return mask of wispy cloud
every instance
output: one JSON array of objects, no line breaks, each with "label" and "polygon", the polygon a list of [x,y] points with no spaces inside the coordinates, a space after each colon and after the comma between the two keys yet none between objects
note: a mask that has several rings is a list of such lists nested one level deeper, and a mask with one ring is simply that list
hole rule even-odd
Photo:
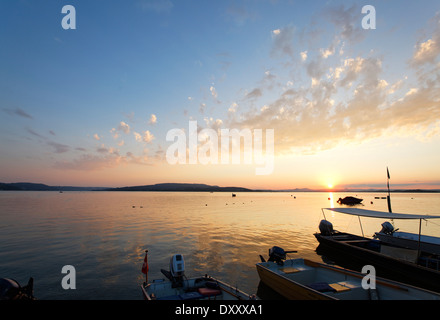
[{"label": "wispy cloud", "polygon": [[359,14],[361,11],[361,6],[357,4],[347,7],[342,4],[338,6],[332,6],[326,7],[324,12],[322,16],[330,20],[334,24],[338,31],[338,37],[342,37],[342,40],[347,40],[353,43],[362,41],[365,37],[365,33],[361,26],[361,24],[359,21]]},{"label": "wispy cloud", "polygon": [[254,99],[262,96],[262,92],[260,88],[256,88],[254,89],[250,92],[246,94],[245,98],[248,99]]},{"label": "wispy cloud", "polygon": [[221,103],[221,102],[218,98],[218,93],[215,87],[213,85],[209,87],[211,88],[209,89],[211,93],[211,95],[215,101],[217,103]]},{"label": "wispy cloud", "polygon": [[91,154],[84,154],[80,158],[70,161],[58,161],[54,164],[54,168],[58,169],[67,170],[91,171],[100,170],[106,168],[113,168],[124,162],[124,159],[117,155],[112,154],[104,156],[100,156]]},{"label": "wispy cloud", "polygon": [[138,3],[142,10],[155,12],[156,13],[165,13],[169,12],[173,9],[174,5],[170,0],[142,0],[138,2]]},{"label": "wispy cloud", "polygon": [[30,128],[26,128],[26,131],[32,135],[38,137],[38,138],[47,139],[46,137],[38,133],[34,130]]},{"label": "wispy cloud", "polygon": [[88,153],[83,155],[76,159],[68,161],[57,161],[53,166],[54,168],[64,170],[91,171],[95,171],[102,170],[108,168],[114,168],[126,164],[148,165],[152,165],[147,156],[136,156],[132,153],[128,151],[125,155],[121,155],[117,152],[110,152],[108,149],[107,152],[102,152],[102,155],[97,155]]},{"label": "wispy cloud", "polygon": [[226,13],[226,17],[231,20],[238,26],[242,26],[246,24],[246,22],[255,20],[257,18],[257,14],[253,11],[252,11],[251,7],[239,6],[235,4],[232,4],[227,8]]},{"label": "wispy cloud", "polygon": [[272,53],[273,56],[277,57],[286,55],[292,58],[295,53],[294,41],[296,28],[292,26],[287,26],[285,27],[273,30],[272,31],[273,44]]},{"label": "wispy cloud", "polygon": [[414,54],[410,62],[413,66],[417,67],[421,66],[425,64],[435,64],[440,53],[440,13],[437,13],[431,22],[434,25],[431,37],[427,39],[420,40],[414,47],[415,49]]},{"label": "wispy cloud", "polygon": [[19,116],[24,118],[33,119],[33,117],[29,114],[20,108],[16,107],[18,108],[3,108],[2,110],[8,114],[14,116]]},{"label": "wispy cloud", "polygon": [[66,145],[50,141],[46,143],[53,148],[55,153],[64,153],[69,151],[70,149],[70,147]]}]

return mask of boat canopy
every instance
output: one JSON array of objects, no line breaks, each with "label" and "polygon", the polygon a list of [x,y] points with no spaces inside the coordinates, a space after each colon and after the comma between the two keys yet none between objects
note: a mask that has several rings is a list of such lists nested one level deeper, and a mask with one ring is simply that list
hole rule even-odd
[{"label": "boat canopy", "polygon": [[377,211],[355,208],[323,208],[323,210],[328,210],[336,212],[341,213],[352,215],[368,217],[376,218],[389,219],[435,219],[440,218],[440,215],[426,215],[412,214],[394,213]]}]

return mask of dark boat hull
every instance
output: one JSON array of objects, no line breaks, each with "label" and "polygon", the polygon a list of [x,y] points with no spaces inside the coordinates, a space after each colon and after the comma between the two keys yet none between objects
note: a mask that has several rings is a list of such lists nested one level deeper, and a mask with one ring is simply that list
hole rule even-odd
[{"label": "dark boat hull", "polygon": [[339,198],[338,203],[348,205],[353,205],[360,204],[363,200],[363,199],[352,197],[346,197],[344,198]]},{"label": "dark boat hull", "polygon": [[[341,261],[342,259],[350,261],[351,264],[364,265],[371,265],[375,267],[377,276],[388,278],[437,292],[440,292],[440,272],[433,269],[427,268],[416,264],[391,257],[380,253],[379,249],[381,245],[379,241],[348,234],[340,234],[336,236],[324,236],[317,232],[315,236],[321,246],[323,246],[327,252],[333,255]],[[343,237],[343,235],[347,235],[347,240],[337,239]]]}]

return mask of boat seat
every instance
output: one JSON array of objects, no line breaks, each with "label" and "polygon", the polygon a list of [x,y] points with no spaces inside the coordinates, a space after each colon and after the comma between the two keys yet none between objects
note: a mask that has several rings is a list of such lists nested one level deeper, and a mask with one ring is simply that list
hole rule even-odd
[{"label": "boat seat", "polygon": [[180,295],[181,300],[195,300],[203,298],[203,295],[201,293],[194,291],[192,292],[187,292],[183,294]]},{"label": "boat seat", "polygon": [[331,292],[336,293],[350,291],[350,290],[358,287],[357,285],[347,281],[343,281],[334,283],[319,282],[310,284],[307,286],[319,292],[325,293],[326,292]]},{"label": "boat seat", "polygon": [[203,298],[204,296],[198,292],[194,291],[192,292],[187,292],[182,294],[176,295],[172,295],[159,298],[156,300],[197,300]]},{"label": "boat seat", "polygon": [[198,293],[205,297],[210,297],[220,295],[222,294],[221,290],[217,289],[202,287],[203,288],[198,288]]},{"label": "boat seat", "polygon": [[318,283],[313,283],[306,286],[308,287],[319,292],[325,293],[326,292],[335,292],[337,291],[328,284],[329,283],[323,282],[316,282]]},{"label": "boat seat", "polygon": [[328,285],[333,288],[335,291],[336,292],[341,292],[350,291],[351,289],[350,287],[343,285],[345,284],[337,283],[333,283]]},{"label": "boat seat", "polygon": [[293,273],[299,272],[302,271],[298,269],[293,267],[286,267],[278,269],[284,273],[288,274]]}]

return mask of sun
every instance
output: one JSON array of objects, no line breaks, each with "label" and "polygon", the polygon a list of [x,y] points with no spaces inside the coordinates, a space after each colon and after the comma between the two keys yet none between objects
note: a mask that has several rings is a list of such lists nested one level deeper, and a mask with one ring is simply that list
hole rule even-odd
[{"label": "sun", "polygon": [[334,185],[332,183],[328,183],[327,186],[329,189],[332,189]]}]

